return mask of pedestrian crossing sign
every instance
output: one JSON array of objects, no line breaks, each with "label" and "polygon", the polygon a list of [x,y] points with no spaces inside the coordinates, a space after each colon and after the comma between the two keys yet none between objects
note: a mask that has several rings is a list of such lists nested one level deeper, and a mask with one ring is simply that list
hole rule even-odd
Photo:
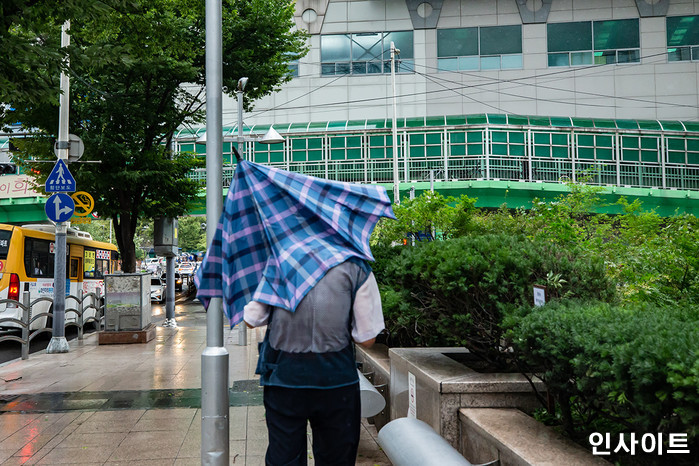
[{"label": "pedestrian crossing sign", "polygon": [[46,192],[75,192],[76,188],[76,182],[63,159],[58,159],[53,169],[46,180],[45,189]]}]

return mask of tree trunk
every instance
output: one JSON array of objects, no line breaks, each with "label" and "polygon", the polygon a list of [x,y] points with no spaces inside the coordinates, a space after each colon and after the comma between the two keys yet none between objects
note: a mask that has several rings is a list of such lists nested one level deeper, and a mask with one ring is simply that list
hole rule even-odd
[{"label": "tree trunk", "polygon": [[131,215],[120,215],[113,217],[117,243],[121,255],[122,265],[122,271],[126,273],[132,273],[136,272],[136,250],[134,240],[135,223],[136,219]]}]

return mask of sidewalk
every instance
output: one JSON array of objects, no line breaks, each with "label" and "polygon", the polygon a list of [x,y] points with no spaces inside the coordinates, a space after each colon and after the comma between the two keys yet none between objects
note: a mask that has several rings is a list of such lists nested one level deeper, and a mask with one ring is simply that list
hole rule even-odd
[{"label": "sidewalk", "polygon": [[[70,352],[63,354],[33,353],[27,361],[17,360],[0,365],[0,465],[26,464],[157,465],[200,465],[201,425],[200,399],[201,377],[201,354],[206,345],[206,314],[199,304],[176,305],[177,329],[158,327],[156,337],[147,344],[113,345],[97,345],[97,334],[90,334],[80,345],[77,340],[70,341]],[[237,331],[229,331],[226,324],[224,331],[225,345],[229,353],[230,407],[230,464],[263,465],[267,441],[262,394],[254,374],[260,329],[248,330],[248,347],[239,347]],[[391,465],[375,441],[377,430],[363,420],[357,465]],[[161,326],[163,316],[154,315],[154,321]],[[313,463],[309,443],[309,465]]]}]

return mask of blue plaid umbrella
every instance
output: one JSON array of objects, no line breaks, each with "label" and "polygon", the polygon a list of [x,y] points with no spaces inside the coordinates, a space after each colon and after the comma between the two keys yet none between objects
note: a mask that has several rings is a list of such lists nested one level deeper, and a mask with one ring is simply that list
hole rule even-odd
[{"label": "blue plaid umbrella", "polygon": [[328,270],[352,257],[373,260],[369,244],[369,237],[380,217],[395,218],[385,189],[378,186],[336,182],[290,172],[242,160],[238,163],[234,176],[214,238],[195,277],[198,298],[207,306],[210,298],[223,297],[223,306],[232,326],[243,320],[243,307],[251,300],[294,311],[301,300]]}]

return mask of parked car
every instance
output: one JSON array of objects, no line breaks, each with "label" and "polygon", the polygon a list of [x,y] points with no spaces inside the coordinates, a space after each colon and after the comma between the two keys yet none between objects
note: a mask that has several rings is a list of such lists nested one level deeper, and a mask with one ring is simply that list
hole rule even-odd
[{"label": "parked car", "polygon": [[[182,276],[179,272],[175,272],[175,290],[178,291],[182,291],[183,287],[183,281]],[[166,284],[166,273],[163,273],[161,276],[162,281]]]},{"label": "parked car", "polygon": [[165,290],[166,290],[165,284],[162,279],[154,276],[151,279],[151,301],[156,301],[160,303],[164,302],[166,294]]}]

